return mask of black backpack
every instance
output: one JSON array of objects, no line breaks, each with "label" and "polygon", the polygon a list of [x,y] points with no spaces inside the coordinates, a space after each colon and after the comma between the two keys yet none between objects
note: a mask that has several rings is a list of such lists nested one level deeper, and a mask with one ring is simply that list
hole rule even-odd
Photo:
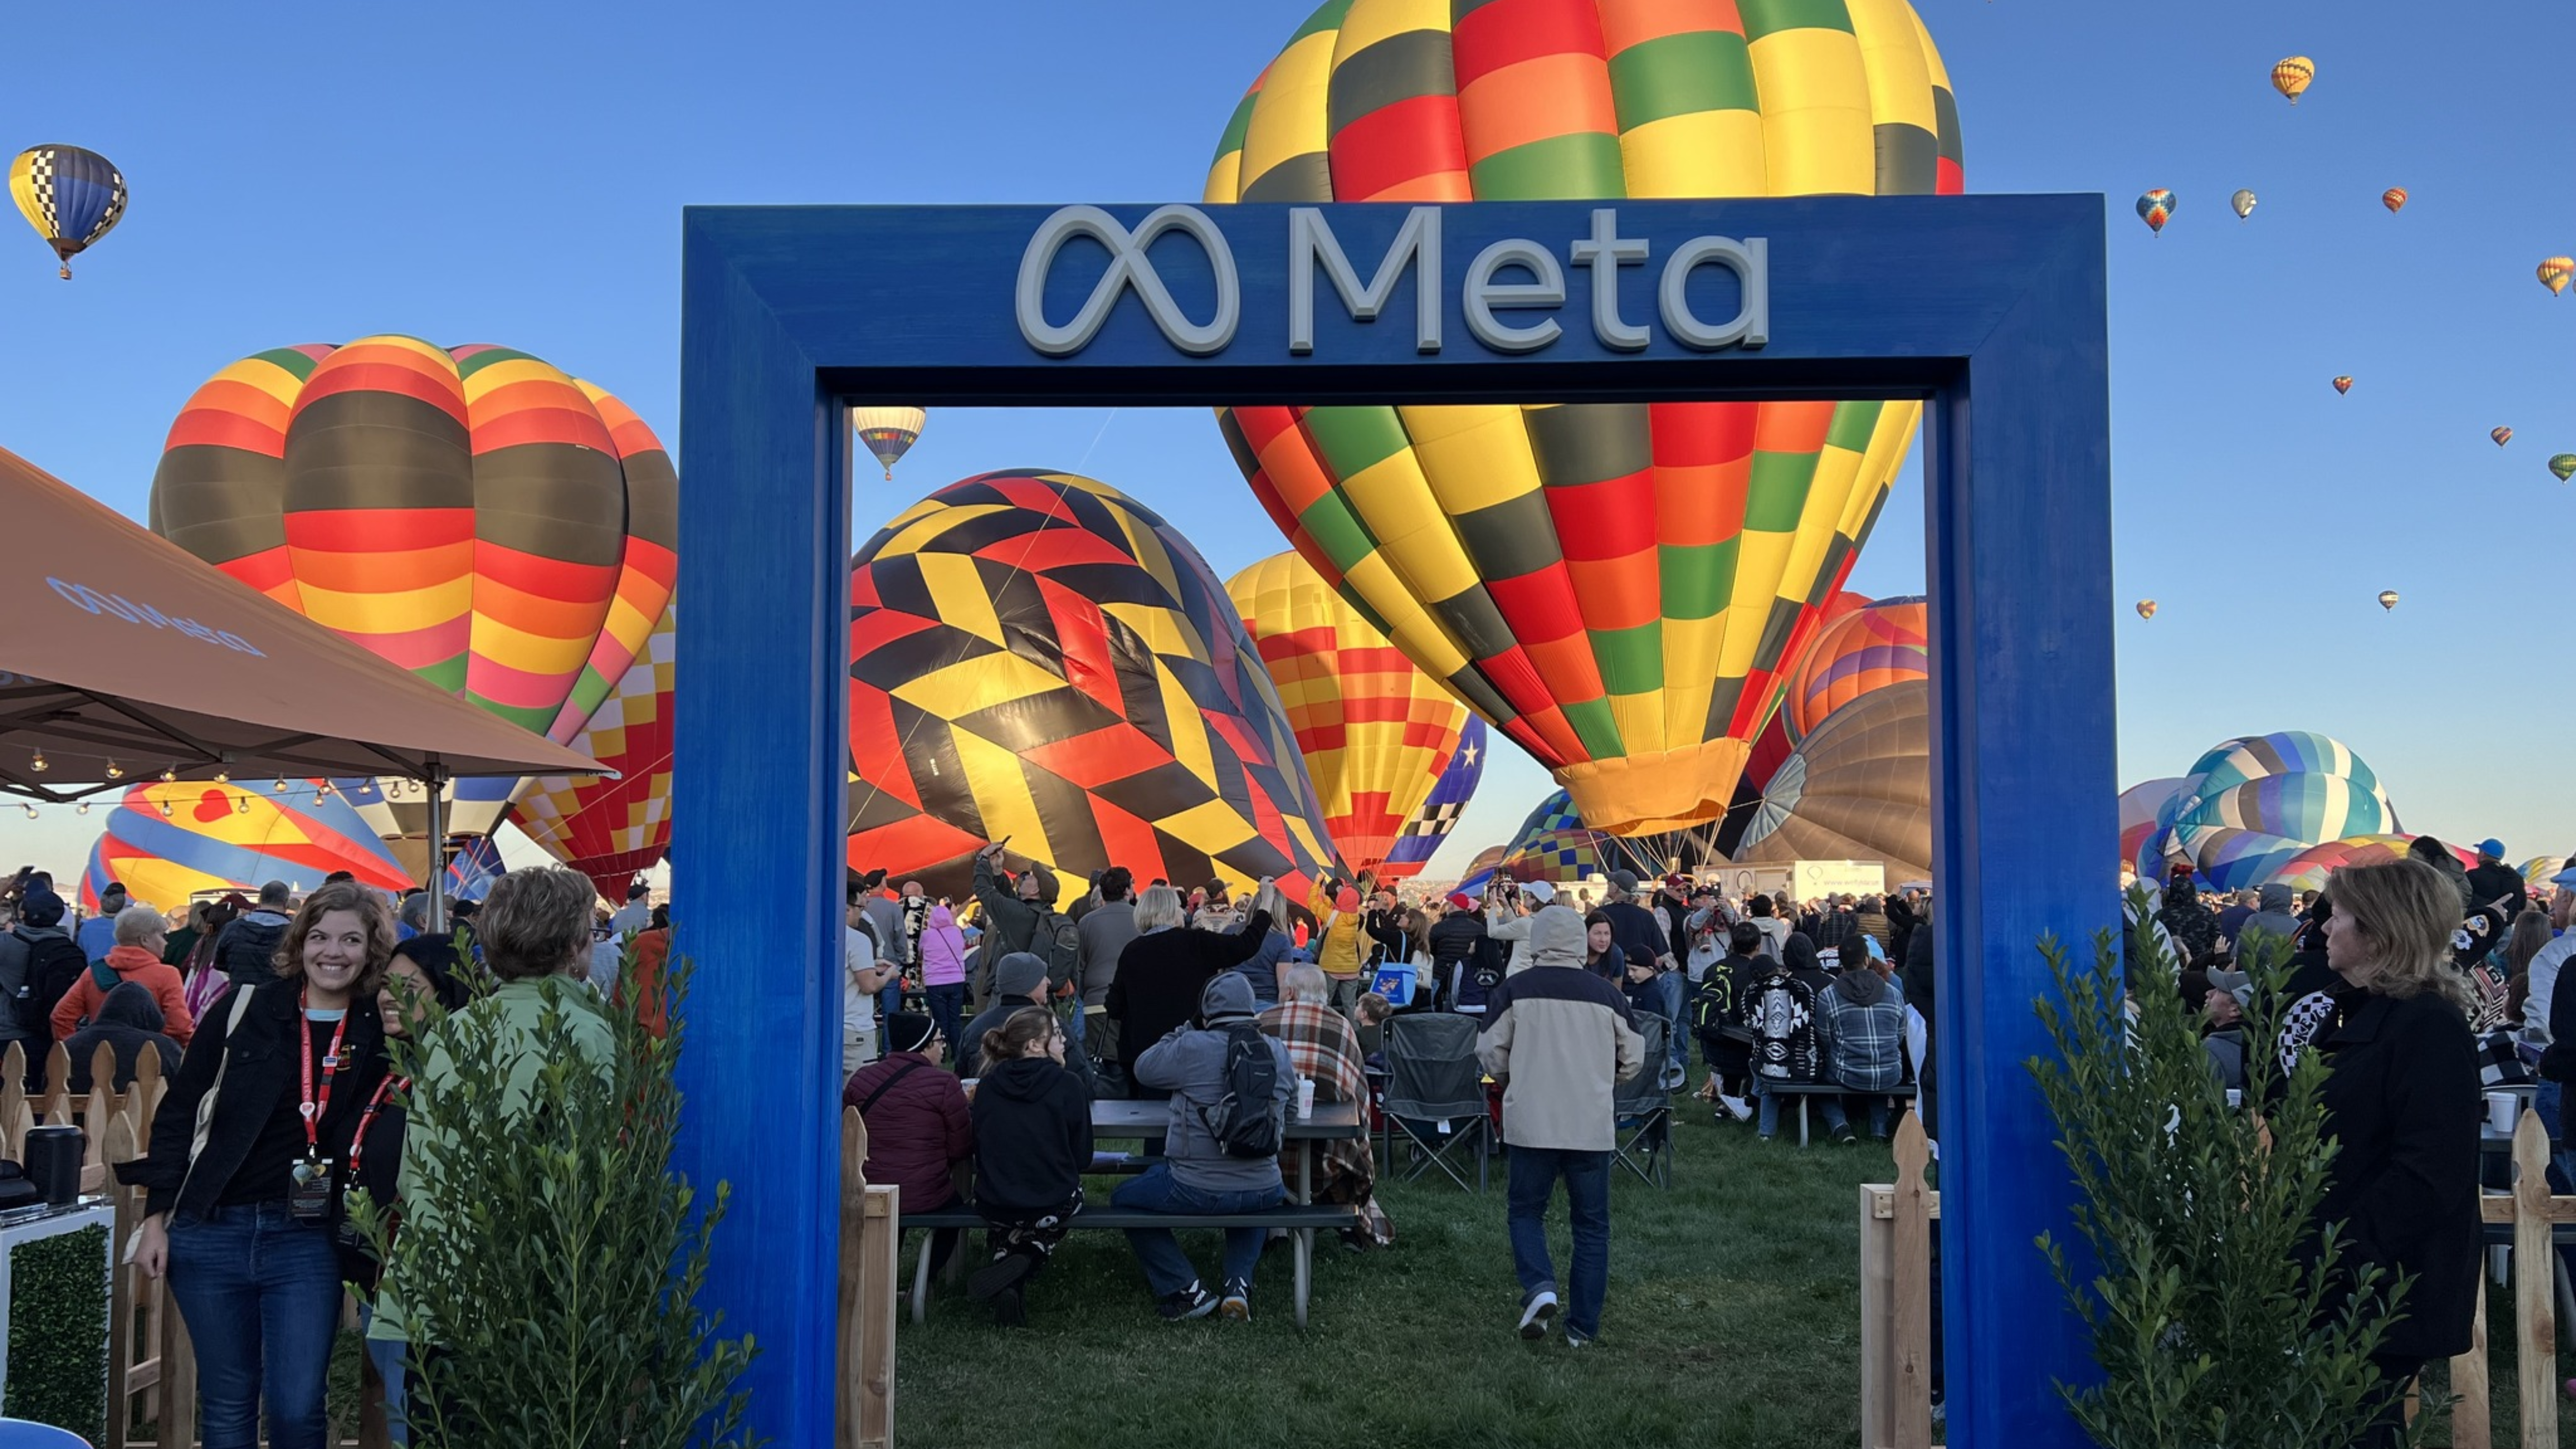
[{"label": "black backpack", "polygon": [[1253,1026],[1228,1027],[1225,1066],[1226,1094],[1213,1106],[1199,1109],[1202,1123],[1228,1156],[1254,1159],[1278,1156],[1283,1144],[1282,1120],[1274,1113],[1279,1071],[1268,1039]]}]

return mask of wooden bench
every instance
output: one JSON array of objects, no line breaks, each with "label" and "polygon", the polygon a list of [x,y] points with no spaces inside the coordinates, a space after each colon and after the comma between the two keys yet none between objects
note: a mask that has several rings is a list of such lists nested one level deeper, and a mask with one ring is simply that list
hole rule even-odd
[{"label": "wooden bench", "polygon": [[[1912,1100],[1917,1094],[1916,1082],[1908,1081],[1884,1092],[1858,1092],[1836,1083],[1825,1082],[1790,1084],[1763,1082],[1760,1089],[1766,1095],[1797,1099],[1799,1136],[1800,1147],[1809,1145],[1808,1099],[1816,1097],[1884,1097],[1894,1101]],[[1758,1098],[1753,1102],[1758,1112]]]},{"label": "wooden bench", "polygon": [[[1306,1326],[1314,1234],[1317,1230],[1342,1230],[1357,1226],[1357,1210],[1339,1204],[1284,1204],[1273,1208],[1230,1214],[1161,1213],[1088,1206],[1071,1219],[1068,1229],[1219,1229],[1245,1227],[1289,1230],[1294,1258],[1294,1319],[1299,1328]],[[902,1230],[969,1230],[988,1226],[971,1206],[961,1205],[901,1215]],[[917,1324],[925,1321],[931,1281],[931,1245],[927,1237],[919,1248],[910,1298],[912,1320]],[[966,1255],[962,1248],[951,1260],[952,1272],[962,1266]]]}]

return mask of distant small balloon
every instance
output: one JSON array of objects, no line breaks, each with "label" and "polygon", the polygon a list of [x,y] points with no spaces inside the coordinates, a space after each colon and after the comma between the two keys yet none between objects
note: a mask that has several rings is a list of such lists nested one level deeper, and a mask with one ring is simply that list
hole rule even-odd
[{"label": "distant small balloon", "polygon": [[2247,219],[2258,203],[2257,195],[2250,189],[2238,189],[2231,198],[2231,206],[2241,220]]},{"label": "distant small balloon", "polygon": [[2384,590],[2378,596],[2378,600],[2384,610],[2393,610],[2400,600],[2399,592],[2392,590]]},{"label": "distant small balloon", "polygon": [[2138,601],[2135,607],[2137,612],[2142,619],[2152,619],[2158,610],[2157,600],[2149,599]]},{"label": "distant small balloon", "polygon": [[2490,437],[2499,448],[2503,447],[2510,441],[2513,435],[2513,430],[2509,427],[2497,427],[2491,431]]},{"label": "distant small balloon", "polygon": [[2332,384],[2338,394],[2347,394],[2353,383],[2353,378],[2349,375],[2342,375],[2334,378]]},{"label": "distant small balloon", "polygon": [[2314,62],[2305,56],[2290,56],[2276,63],[2272,73],[2272,82],[2275,88],[2294,105],[2312,82],[2315,72]]},{"label": "distant small balloon", "polygon": [[2169,189],[2155,188],[2142,194],[2135,205],[2138,213],[2152,231],[2159,234],[2177,207],[2176,197]]},{"label": "distant small balloon", "polygon": [[2554,294],[2561,294],[2567,289],[2572,275],[2576,277],[2576,259],[2564,256],[2546,258],[2537,269],[2538,280]]},{"label": "distant small balloon", "polygon": [[2563,483],[2576,475],[2576,453],[2562,453],[2553,456],[2548,462],[2548,466],[2555,476]]},{"label": "distant small balloon", "polygon": [[2391,188],[2383,193],[2381,200],[2386,208],[2393,214],[2401,211],[2408,199],[2408,192],[2402,188]]}]

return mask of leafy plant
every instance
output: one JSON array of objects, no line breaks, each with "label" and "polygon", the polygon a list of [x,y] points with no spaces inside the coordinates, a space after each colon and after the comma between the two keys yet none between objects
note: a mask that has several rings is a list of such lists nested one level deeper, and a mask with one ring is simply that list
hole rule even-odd
[{"label": "leafy plant", "polygon": [[[719,1182],[708,1204],[669,1165],[682,1102],[674,1081],[687,967],[679,964],[660,989],[667,1039],[645,1029],[633,1000],[609,1011],[615,1050],[600,1064],[576,1040],[577,983],[565,982],[533,1034],[512,1033],[491,1010],[468,1007],[431,1025],[397,1051],[414,1082],[399,1231],[367,1202],[352,1206],[362,1236],[382,1260],[412,1341],[415,1444],[437,1449],[540,1445],[555,1449],[677,1449],[684,1445],[745,1446],[747,1395],[733,1387],[755,1351],[751,1340],[719,1338],[720,1319],[695,1307],[729,1191]],[[434,1076],[420,1070],[431,1048],[453,1067]]]},{"label": "leafy plant", "polygon": [[[2354,1441],[2383,1404],[2381,1380],[2369,1357],[2400,1313],[2410,1283],[2348,1266],[2339,1223],[2316,1232],[2312,1222],[2337,1151],[2320,1102],[2327,1067],[2313,1050],[2285,1071],[2276,1047],[2286,971],[2281,943],[2261,939],[2242,964],[2257,985],[2245,1015],[2243,1107],[2233,1108],[2201,1042],[2197,1012],[2181,1000],[2174,961],[2154,932],[2140,931],[2135,969],[2124,993],[2120,956],[2107,932],[2097,940],[2093,968],[2078,972],[2053,938],[2040,944],[2059,990],[2036,1004],[2058,1057],[2028,1063],[2057,1124],[2057,1143],[2080,1191],[2073,1224],[2094,1266],[2081,1272],[2065,1244],[2044,1233],[2038,1243],[2091,1337],[2101,1383],[2058,1388],[2079,1423],[2105,1449],[2305,1449]],[[2143,890],[2131,896],[2139,920],[2146,916]]]},{"label": "leafy plant", "polygon": [[108,1229],[94,1226],[23,1243],[11,1251],[8,1314],[8,1382],[4,1412],[6,1416],[68,1429],[93,1442],[104,1442],[109,1341]]}]

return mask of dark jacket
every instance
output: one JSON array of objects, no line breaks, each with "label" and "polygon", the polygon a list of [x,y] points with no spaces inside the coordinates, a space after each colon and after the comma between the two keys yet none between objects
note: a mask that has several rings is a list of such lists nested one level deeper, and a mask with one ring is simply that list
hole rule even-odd
[{"label": "dark jacket", "polygon": [[1000,1064],[979,1081],[971,1112],[976,1174],[976,1206],[989,1218],[1005,1221],[1071,1207],[1078,1197],[1081,1175],[1090,1165],[1092,1150],[1089,1095],[1071,1073],[1043,1057],[1018,1059]]},{"label": "dark jacket", "polygon": [[1937,1007],[1934,929],[1929,922],[1920,924],[1911,934],[1900,975],[1905,1002],[1919,1013],[1925,1022],[1924,1060],[1916,1063],[1917,1093],[1916,1110],[1927,1133],[1937,1138]]},{"label": "dark jacket", "polygon": [[2381,1342],[2380,1355],[2401,1359],[2442,1359],[2470,1348],[2481,1233],[2478,1194],[2481,1090],[2476,1040],[2457,1009],[2433,993],[2399,1000],[2367,992],[2352,999],[2332,1030],[2318,1040],[2330,1066],[2322,1097],[2329,1130],[2341,1144],[2314,1222],[2345,1223],[2346,1267],[2369,1265],[2416,1275],[2399,1320]]},{"label": "dark jacket", "polygon": [[2482,863],[2466,872],[2475,905],[2494,905],[2501,902],[2505,922],[2510,923],[2529,903],[2528,886],[2520,872],[2509,865]]},{"label": "dark jacket", "polygon": [[[979,1078],[985,1065],[982,1054],[982,1041],[985,1033],[999,1028],[1017,1011],[1041,1004],[1022,998],[996,999],[961,1029],[961,1040],[953,1044],[956,1054],[954,1075],[961,1078]],[[1091,1058],[1081,1050],[1068,1051],[1065,1070],[1073,1074],[1082,1085],[1087,1097],[1095,1093],[1096,1083]]]},{"label": "dark jacket", "polygon": [[915,1052],[894,1052],[862,1068],[850,1078],[843,1095],[845,1105],[861,1109],[868,1135],[864,1173],[869,1184],[899,1187],[899,1212],[923,1211],[947,1205],[956,1199],[953,1166],[971,1153],[974,1139],[968,1103],[958,1078]]},{"label": "dark jacket", "polygon": [[1475,911],[1453,911],[1431,927],[1429,938],[1438,988],[1452,1004],[1482,1005],[1485,992],[1472,981],[1480,948],[1488,938],[1482,914]]},{"label": "dark jacket", "polygon": [[1040,897],[1024,901],[996,874],[988,857],[977,856],[973,886],[985,920],[984,961],[997,964],[1000,955],[1026,950],[1048,962],[1050,991],[1073,981],[1081,955],[1081,941],[1074,920],[1053,908],[1057,887],[1054,875],[1041,863],[1030,867],[1039,882]]},{"label": "dark jacket", "polygon": [[31,1089],[39,1089],[53,1037],[50,1017],[86,968],[86,961],[70,934],[57,926],[39,927],[22,922],[0,938],[0,988],[12,993],[5,1012],[0,1014],[0,1052],[13,1040],[20,1042],[26,1056]]},{"label": "dark jacket", "polygon": [[[1813,941],[1819,950],[1832,949],[1840,952],[1842,947],[1855,942],[1860,930],[1857,916],[1853,912],[1837,908],[1820,914],[1817,918]],[[1846,959],[1842,963],[1847,966],[1854,964],[1854,960]]]},{"label": "dark jacket", "polygon": [[1643,953],[1650,961],[1671,956],[1670,935],[1649,909],[1632,901],[1610,901],[1599,908],[1612,926],[1614,943],[1625,954]]},{"label": "dark jacket", "polygon": [[[147,1156],[117,1169],[121,1182],[147,1187],[147,1213],[204,1212],[220,1201],[228,1184],[244,1165],[280,1099],[300,1092],[301,1051],[295,1034],[303,1030],[301,983],[272,976],[254,991],[237,1033],[231,1029],[237,987],[210,1004],[154,1117]],[[325,1158],[344,1164],[358,1119],[388,1068],[383,1036],[372,998],[352,1003],[343,1050],[351,1060],[335,1077],[329,1106],[319,1121],[319,1148]],[[220,1065],[224,1078],[202,1149],[190,1157],[200,1104],[214,1083]]]},{"label": "dark jacket", "polygon": [[97,1047],[105,1043],[113,1049],[115,1065],[110,1091],[127,1091],[136,1074],[141,1053],[147,1049],[156,1051],[164,1081],[175,1077],[182,1058],[177,1044],[163,1032],[164,1018],[147,987],[125,980],[108,991],[90,1024],[70,1037],[65,1046],[70,1059],[67,1088],[74,1099],[85,1097],[93,1088],[92,1064]]},{"label": "dark jacket", "polygon": [[1242,931],[1226,935],[1182,926],[1141,935],[1126,946],[1104,1004],[1108,1018],[1120,1023],[1120,1061],[1133,1081],[1137,1059],[1174,1029],[1195,1018],[1202,991],[1213,977],[1262,952],[1271,924],[1267,911],[1255,911]]},{"label": "dark jacket", "polygon": [[213,965],[228,974],[236,984],[256,987],[276,979],[275,954],[289,924],[288,917],[262,908],[243,915],[226,927],[218,940]]}]

